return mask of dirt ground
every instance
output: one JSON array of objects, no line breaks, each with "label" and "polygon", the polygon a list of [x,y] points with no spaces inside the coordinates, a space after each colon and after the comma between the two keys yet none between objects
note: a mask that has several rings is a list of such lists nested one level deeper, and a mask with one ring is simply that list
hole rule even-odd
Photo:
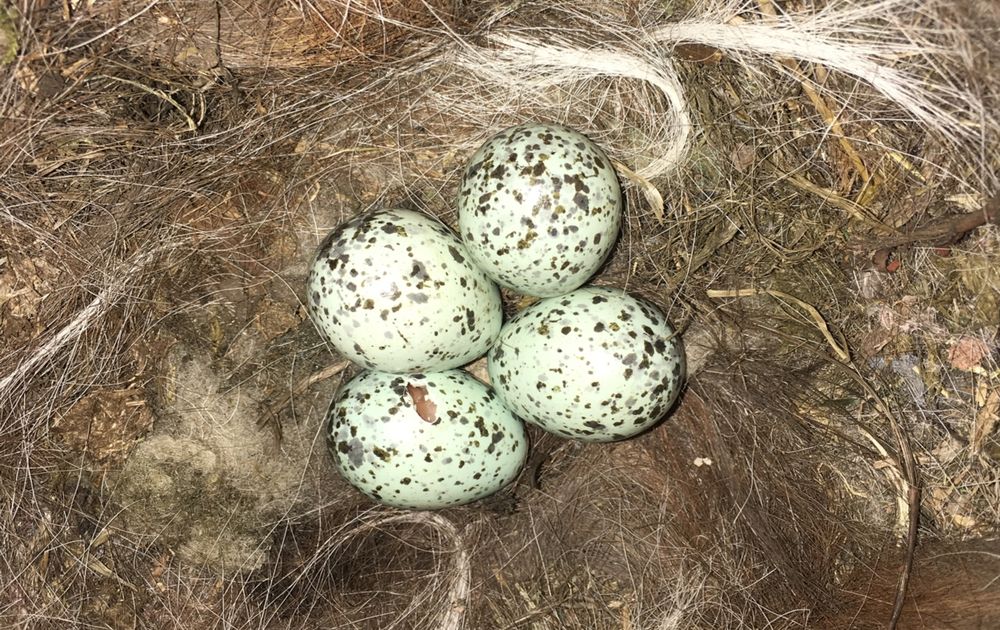
[{"label": "dirt ground", "polygon": [[[990,628],[1000,624],[1000,135],[999,9],[992,2],[690,2],[284,1],[142,2],[23,0],[0,6],[0,623],[10,628],[649,628]],[[608,150],[627,198],[621,239],[594,284],[622,287],[659,305],[682,333],[688,355],[688,382],[674,411],[652,431],[618,444],[578,444],[530,429],[531,455],[519,480],[488,500],[437,512],[408,512],[375,505],[338,476],[327,452],[323,417],[340,382],[358,371],[323,342],[305,312],[305,281],[317,244],[335,226],[363,211],[389,206],[420,210],[456,227],[455,196],[464,163],[479,144],[499,129],[527,120],[562,122],[585,132]],[[504,291],[504,313],[513,315],[530,301]]]}]

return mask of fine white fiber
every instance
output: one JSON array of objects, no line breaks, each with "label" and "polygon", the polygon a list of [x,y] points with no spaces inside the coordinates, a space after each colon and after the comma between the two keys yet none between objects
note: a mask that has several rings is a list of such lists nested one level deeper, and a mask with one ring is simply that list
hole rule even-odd
[{"label": "fine white fiber", "polygon": [[981,106],[973,95],[957,87],[940,82],[930,83],[913,71],[893,67],[901,60],[947,55],[945,48],[917,29],[897,22],[895,14],[912,10],[912,3],[895,0],[857,6],[839,2],[818,13],[791,13],[747,19],[738,15],[741,4],[727,3],[680,22],[657,27],[651,37],[667,47],[682,43],[696,43],[721,49],[739,56],[745,65],[761,63],[752,56],[772,56],[817,64],[861,79],[929,129],[954,142],[969,135],[971,122],[979,117]]},{"label": "fine white fiber", "polygon": [[543,41],[516,35],[495,35],[490,41],[492,48],[466,49],[458,63],[490,83],[541,90],[551,86],[597,77],[633,79],[647,83],[658,91],[668,105],[659,122],[660,129],[649,135],[658,137],[661,144],[657,158],[635,170],[639,176],[649,179],[668,173],[682,163],[688,146],[692,126],[682,84],[670,61],[666,59],[654,61],[629,51],[607,47],[580,47],[548,37]]}]

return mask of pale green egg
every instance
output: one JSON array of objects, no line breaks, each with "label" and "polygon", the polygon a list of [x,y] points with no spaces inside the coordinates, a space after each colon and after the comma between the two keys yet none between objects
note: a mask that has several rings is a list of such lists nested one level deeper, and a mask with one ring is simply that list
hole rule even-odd
[{"label": "pale green egg", "polygon": [[421,213],[407,210],[389,209],[359,216],[339,226],[324,240],[316,256],[307,283],[307,310],[322,335],[344,356],[366,368],[403,373],[436,371],[459,367],[482,356],[496,338],[503,320],[498,287],[473,263],[460,240],[448,227]]},{"label": "pale green egg", "polygon": [[524,465],[528,444],[524,425],[502,403],[493,390],[461,369],[436,373],[403,375],[371,371],[361,372],[339,390],[328,412],[328,438],[335,464],[345,479],[372,499],[391,506],[414,509],[435,509],[464,504],[491,495],[515,479]]},{"label": "pale green egg", "polygon": [[601,267],[617,240],[622,214],[622,196],[614,168],[602,149],[584,135],[560,125],[527,123],[504,130],[486,142],[470,159],[465,169],[458,196],[459,233],[475,263],[497,282],[518,292],[543,297],[565,294],[583,285]]},{"label": "pale green egg", "polygon": [[682,387],[685,370],[685,356],[680,341],[661,310],[649,302],[630,296],[618,289],[586,287],[563,296],[544,299],[522,310],[504,326],[496,343],[488,355],[488,373],[498,395],[515,414],[545,430],[564,437],[600,442],[624,439],[645,431],[663,417],[672,406]]}]

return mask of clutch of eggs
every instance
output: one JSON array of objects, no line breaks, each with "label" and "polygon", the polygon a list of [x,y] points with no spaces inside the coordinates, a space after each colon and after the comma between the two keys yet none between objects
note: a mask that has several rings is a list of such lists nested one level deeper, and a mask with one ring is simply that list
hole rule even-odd
[{"label": "clutch of eggs", "polygon": [[[679,340],[657,307],[613,289],[580,288],[602,265],[614,246],[621,224],[622,198],[617,176],[606,154],[587,137],[560,125],[529,123],[509,128],[487,141],[470,159],[463,174],[458,199],[459,237],[434,219],[411,210],[389,209],[358,216],[335,229],[320,246],[308,279],[308,311],[323,336],[343,355],[367,369],[340,388],[328,412],[328,438],[335,465],[348,482],[376,501],[399,508],[434,509],[464,504],[488,496],[514,480],[524,465],[528,439],[521,418],[557,435],[589,441],[613,441],[633,436],[652,426],[675,403],[686,368]],[[493,281],[524,294],[547,298],[522,311],[503,327],[499,289]],[[488,371],[495,390],[457,368],[488,352]]]},{"label": "clutch of eggs", "polygon": [[523,466],[527,451],[527,437],[524,426],[501,402],[492,389],[462,370],[451,370],[437,373],[401,375],[372,371],[362,372],[339,390],[328,412],[328,437],[335,464],[344,478],[369,497],[390,506],[414,509],[434,509],[464,504],[492,494],[515,479]]},{"label": "clutch of eggs", "polygon": [[499,396],[515,414],[549,432],[568,438],[597,442],[621,440],[644,432],[666,414],[678,396],[685,373],[685,356],[680,342],[663,313],[654,305],[614,288],[586,287],[563,296],[544,299],[522,310],[504,326],[488,357],[488,374]]},{"label": "clutch of eggs", "polygon": [[337,227],[321,244],[307,281],[308,312],[322,335],[345,357],[370,369],[401,373],[437,371],[457,367],[481,357],[492,344],[502,325],[502,312],[498,287],[472,262],[462,242],[446,226],[419,212],[397,209],[388,209],[359,216]]},{"label": "clutch of eggs", "polygon": [[457,200],[459,232],[474,262],[498,283],[521,293],[541,297],[561,295],[580,287],[597,271],[609,254],[617,238],[622,214],[621,192],[614,168],[605,153],[586,136],[560,125],[529,123],[504,130],[483,144],[470,159],[464,171]]}]

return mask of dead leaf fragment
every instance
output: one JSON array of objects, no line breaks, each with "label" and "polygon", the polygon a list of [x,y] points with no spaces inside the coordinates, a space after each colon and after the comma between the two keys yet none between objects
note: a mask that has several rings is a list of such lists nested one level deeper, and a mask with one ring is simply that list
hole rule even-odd
[{"label": "dead leaf fragment", "polygon": [[674,52],[680,59],[697,63],[714,65],[720,62],[724,56],[723,51],[715,47],[695,42],[682,42],[675,45]]},{"label": "dead leaf fragment", "polygon": [[438,420],[436,413],[437,409],[436,404],[427,398],[428,392],[425,386],[415,386],[411,383],[407,383],[407,391],[413,402],[418,415],[425,421],[431,424],[436,424]]},{"label": "dead leaf fragment", "polygon": [[948,359],[949,363],[953,368],[965,371],[970,370],[978,365],[989,353],[989,348],[985,342],[979,338],[968,336],[964,336],[954,345],[948,350]]},{"label": "dead leaf fragment", "polygon": [[756,161],[756,154],[753,147],[744,143],[740,143],[731,151],[731,160],[734,168],[739,172],[744,174],[749,171]]}]

